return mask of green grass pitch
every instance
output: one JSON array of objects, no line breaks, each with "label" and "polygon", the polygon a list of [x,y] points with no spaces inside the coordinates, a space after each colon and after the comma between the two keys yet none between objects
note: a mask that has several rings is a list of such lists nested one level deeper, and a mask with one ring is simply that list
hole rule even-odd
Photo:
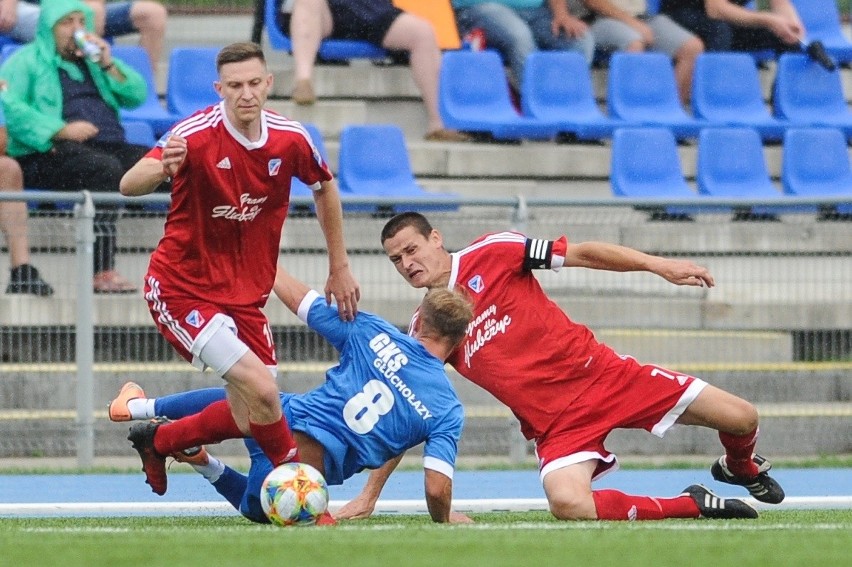
[{"label": "green grass pitch", "polygon": [[0,565],[18,566],[111,567],[207,565],[211,566],[323,566],[327,567],[388,566],[507,566],[548,565],[641,567],[645,566],[736,567],[852,565],[852,510],[765,511],[757,521],[672,520],[657,522],[558,522],[545,512],[471,514],[477,523],[463,526],[435,525],[424,515],[384,515],[331,527],[280,528],[253,524],[237,516],[183,517],[1,519],[0,529]]}]

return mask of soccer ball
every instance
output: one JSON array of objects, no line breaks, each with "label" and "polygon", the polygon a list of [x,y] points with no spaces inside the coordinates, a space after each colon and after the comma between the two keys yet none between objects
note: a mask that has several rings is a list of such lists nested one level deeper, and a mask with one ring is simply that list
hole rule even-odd
[{"label": "soccer ball", "polygon": [[263,511],[272,523],[280,526],[311,525],[327,510],[329,498],[327,483],[321,473],[312,466],[302,463],[285,463],[272,470],[262,484],[260,497]]}]

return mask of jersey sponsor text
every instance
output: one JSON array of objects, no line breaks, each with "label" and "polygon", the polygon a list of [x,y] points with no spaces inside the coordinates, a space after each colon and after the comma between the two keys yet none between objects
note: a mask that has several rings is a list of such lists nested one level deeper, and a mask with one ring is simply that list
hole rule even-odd
[{"label": "jersey sponsor text", "polygon": [[465,363],[470,369],[472,357],[491,340],[499,334],[505,334],[509,325],[512,323],[512,318],[507,313],[501,317],[497,316],[497,305],[491,304],[468,325],[467,331],[468,339],[464,344]]},{"label": "jersey sponsor text", "polygon": [[429,410],[417,397],[410,387],[396,373],[409,362],[408,358],[390,338],[386,333],[381,333],[372,338],[369,343],[370,347],[377,356],[374,360],[373,365],[406,400],[425,421],[433,416]]}]

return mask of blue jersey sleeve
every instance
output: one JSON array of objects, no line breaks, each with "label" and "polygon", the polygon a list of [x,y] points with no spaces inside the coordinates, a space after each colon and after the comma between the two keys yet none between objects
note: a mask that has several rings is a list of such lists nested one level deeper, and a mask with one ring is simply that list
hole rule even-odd
[{"label": "blue jersey sleeve", "polygon": [[324,298],[318,292],[311,290],[301,302],[298,311],[298,315],[300,319],[330,342],[338,351],[342,350],[353,327],[351,323],[340,320],[336,305],[327,305]]},{"label": "blue jersey sleeve", "polygon": [[463,429],[464,417],[462,406],[459,404],[449,412],[441,422],[435,426],[428,436],[424,446],[424,468],[435,470],[452,479],[457,454],[458,444]]}]

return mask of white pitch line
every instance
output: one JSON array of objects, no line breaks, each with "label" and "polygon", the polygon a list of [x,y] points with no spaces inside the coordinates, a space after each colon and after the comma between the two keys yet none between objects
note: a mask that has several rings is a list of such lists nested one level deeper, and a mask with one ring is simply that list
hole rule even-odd
[{"label": "white pitch line", "polygon": [[[95,502],[21,503],[0,503],[0,517],[37,516],[45,517],[146,515],[151,516],[217,514],[238,515],[237,511],[228,503],[223,501],[204,501],[200,502]],[[452,507],[461,512],[548,511],[547,500],[542,498],[531,499],[455,499]],[[826,497],[788,497],[779,505],[764,504],[749,498],[743,499],[760,510],[829,509],[852,509],[852,496],[830,496]],[[428,514],[425,500],[379,500],[374,511],[379,514]],[[347,501],[333,501],[328,506],[333,512],[343,506]]]}]

